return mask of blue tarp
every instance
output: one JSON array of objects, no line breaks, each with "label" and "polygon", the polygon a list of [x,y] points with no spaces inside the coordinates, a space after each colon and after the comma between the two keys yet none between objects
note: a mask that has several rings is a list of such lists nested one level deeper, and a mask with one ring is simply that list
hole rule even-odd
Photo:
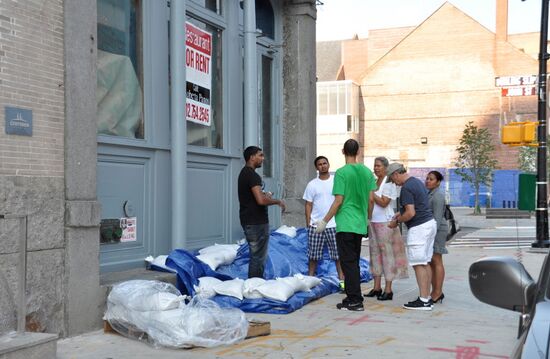
[{"label": "blue tarp", "polygon": [[212,299],[222,307],[237,307],[246,312],[266,313],[277,314],[285,314],[290,313],[302,307],[306,304],[314,300],[336,292],[339,290],[337,277],[322,277],[321,283],[313,288],[308,292],[297,292],[285,302],[266,298],[258,299],[244,299],[241,301],[234,297],[218,295]]},{"label": "blue tarp", "polygon": [[[325,248],[324,260],[319,261],[317,274],[322,280],[321,284],[315,287],[309,292],[298,292],[285,302],[268,299],[245,299],[241,301],[233,297],[218,295],[212,299],[223,307],[237,307],[246,312],[257,312],[282,314],[294,311],[313,300],[335,292],[339,291],[337,274],[334,262],[330,260]],[[215,272],[207,265],[196,258],[195,254],[182,249],[178,249],[171,252],[166,261],[167,266],[177,271],[177,287],[183,294],[195,295],[193,286],[198,284],[198,278],[205,276],[210,276],[225,280],[236,278],[246,279],[248,271],[249,251],[248,243],[244,243],[239,248],[236,259],[231,265],[220,266]],[[293,238],[273,231],[270,236],[269,249],[264,274],[265,279],[290,276],[300,273],[307,274],[308,270],[307,247],[307,232],[305,228],[297,229],[297,235]],[[367,282],[372,279],[369,270],[369,264],[366,259],[360,258],[361,282]]]},{"label": "blue tarp", "polygon": [[188,294],[192,296],[195,294],[194,285],[198,285],[198,278],[205,276],[215,277],[221,280],[228,280],[233,278],[214,271],[206,264],[196,258],[196,255],[182,249],[176,249],[171,252],[167,258],[165,263],[167,267],[177,270],[177,283],[176,285],[182,294]]}]

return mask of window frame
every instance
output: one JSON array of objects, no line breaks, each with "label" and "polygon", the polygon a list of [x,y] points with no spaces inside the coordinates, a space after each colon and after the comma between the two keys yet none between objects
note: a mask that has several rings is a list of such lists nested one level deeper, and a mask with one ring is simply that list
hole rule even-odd
[{"label": "window frame", "polygon": [[170,150],[169,120],[161,120],[170,116],[169,107],[169,89],[168,82],[160,79],[167,78],[169,74],[168,65],[168,22],[170,15],[168,1],[165,7],[160,7],[158,3],[148,0],[140,0],[141,10],[141,35],[142,82],[144,134],[143,139],[97,134],[98,145],[115,145],[140,148],[153,148]]},{"label": "window frame", "polygon": [[[145,77],[145,68],[146,70],[144,44],[145,6],[146,0],[128,0],[132,3],[137,4],[136,9],[136,37],[135,41],[136,53],[136,63],[137,69],[136,74],[141,92],[141,127],[142,137],[135,137],[135,138],[116,135],[97,133],[98,142],[109,143],[140,143],[147,142],[147,137],[148,133],[147,128],[146,102]],[[99,14],[96,17],[96,28],[99,24]],[[96,44],[98,52],[99,50],[99,37]],[[100,0],[95,0],[96,9]]]},{"label": "window frame", "polygon": [[[220,148],[214,147],[209,147],[187,144],[187,137],[186,140],[187,152],[201,154],[213,154],[215,155],[226,154],[230,152],[229,133],[229,108],[227,99],[230,86],[227,80],[229,68],[229,47],[227,43],[228,31],[228,24],[226,18],[228,11],[226,3],[223,7],[221,16],[193,2],[188,2],[186,9],[186,19],[190,18],[216,28],[222,32],[221,37],[222,45],[221,43],[222,63],[221,67],[222,75],[222,87],[221,91],[222,97],[222,104],[221,108],[222,114],[222,130],[221,139],[222,145]],[[185,124],[187,127],[187,119]]]}]

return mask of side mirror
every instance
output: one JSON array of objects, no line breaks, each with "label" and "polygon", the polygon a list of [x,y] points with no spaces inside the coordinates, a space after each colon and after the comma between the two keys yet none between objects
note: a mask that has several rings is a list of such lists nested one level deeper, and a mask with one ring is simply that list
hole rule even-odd
[{"label": "side mirror", "polygon": [[475,297],[482,302],[505,309],[521,312],[526,312],[531,308],[535,296],[536,284],[531,277],[522,264],[510,257],[490,257],[480,259],[472,264],[469,269],[469,280],[470,288]]}]

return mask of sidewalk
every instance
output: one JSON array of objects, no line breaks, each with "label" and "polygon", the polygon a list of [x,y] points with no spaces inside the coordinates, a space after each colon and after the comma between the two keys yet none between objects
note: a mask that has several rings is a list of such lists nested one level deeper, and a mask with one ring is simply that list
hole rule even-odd
[{"label": "sidewalk", "polygon": [[[518,313],[499,309],[481,303],[474,298],[469,289],[468,278],[468,268],[472,262],[482,257],[498,255],[519,256],[532,276],[537,277],[544,255],[517,249],[500,249],[487,251],[482,248],[451,248],[449,254],[444,257],[446,267],[445,298],[442,304],[436,304],[432,312],[419,312],[402,309],[402,304],[417,297],[417,285],[411,268],[409,278],[394,282],[394,301],[382,302],[371,299],[365,300],[365,312],[351,312],[335,310],[335,305],[343,299],[343,294],[334,294],[320,299],[293,313],[285,315],[247,314],[248,318],[254,318],[271,321],[272,335],[250,339],[234,345],[209,349],[198,348],[187,350],[154,349],[145,344],[114,334],[105,334],[100,331],[58,341],[58,359],[79,358],[169,358],[206,358],[217,357],[240,358],[244,357],[289,358],[345,357],[350,358],[378,357],[387,358],[461,358],[467,356],[473,358],[486,356],[504,358],[510,356],[517,333]],[[470,208],[452,210],[462,226],[470,228],[488,228],[501,225],[511,226],[513,220],[485,220],[485,216],[469,216]],[[367,292],[371,287],[372,283],[364,283],[362,291]],[[530,225],[530,220],[522,220],[518,225]],[[363,256],[368,257],[368,248],[363,246]]]},{"label": "sidewalk", "polygon": [[482,208],[482,215],[473,215],[473,208],[465,207],[451,207],[453,214],[461,227],[468,230],[484,228],[494,228],[504,226],[531,227],[529,226],[535,227],[535,215],[533,214],[530,219],[485,219],[485,209]]}]

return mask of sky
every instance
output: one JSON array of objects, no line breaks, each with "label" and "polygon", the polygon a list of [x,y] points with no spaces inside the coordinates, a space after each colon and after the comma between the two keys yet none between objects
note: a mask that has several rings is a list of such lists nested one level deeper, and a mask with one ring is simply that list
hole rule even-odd
[{"label": "sky", "polygon": [[[317,6],[317,41],[324,41],[350,39],[357,33],[361,39],[368,37],[368,29],[375,29],[418,25],[422,22],[447,1],[444,0],[320,0],[324,4]],[[509,19],[508,28],[509,34],[540,31],[541,0],[508,0],[508,15]],[[495,32],[496,0],[447,0],[453,5],[476,20],[491,31]]]}]

